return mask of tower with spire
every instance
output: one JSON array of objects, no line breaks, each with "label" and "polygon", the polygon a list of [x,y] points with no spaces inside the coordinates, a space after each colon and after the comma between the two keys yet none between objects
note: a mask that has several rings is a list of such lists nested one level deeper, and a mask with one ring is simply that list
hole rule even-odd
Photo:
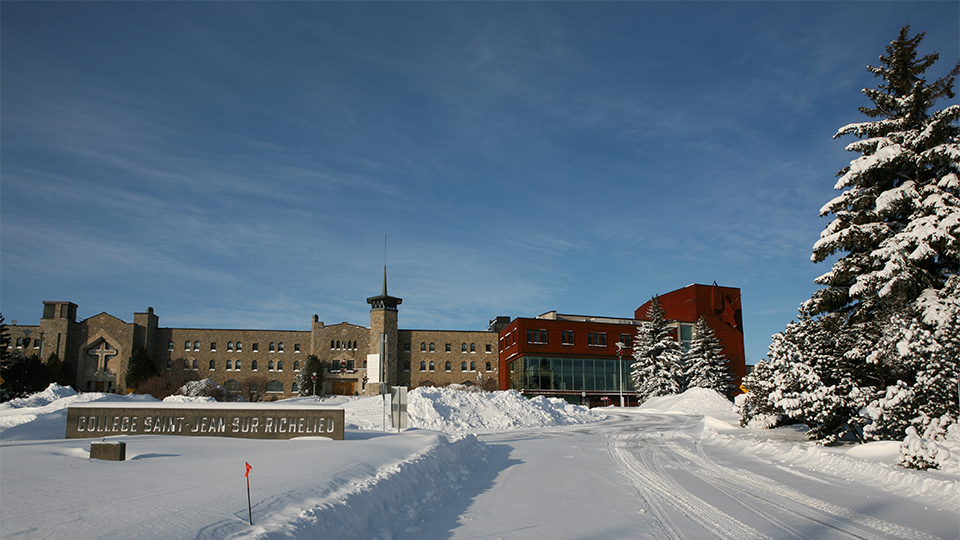
[{"label": "tower with spire", "polygon": [[398,376],[398,305],[402,303],[402,299],[388,295],[386,266],[384,266],[382,291],[381,295],[367,298],[367,303],[371,305],[370,326],[370,332],[367,376],[369,380],[364,389],[365,395],[374,395],[381,393],[381,386],[385,384],[388,388],[397,384]]}]

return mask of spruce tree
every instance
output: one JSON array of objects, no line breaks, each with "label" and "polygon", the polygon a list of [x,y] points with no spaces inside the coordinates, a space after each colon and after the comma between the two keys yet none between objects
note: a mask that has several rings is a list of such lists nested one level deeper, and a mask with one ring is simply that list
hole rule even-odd
[{"label": "spruce tree", "polygon": [[296,381],[298,385],[298,392],[300,396],[309,396],[314,395],[314,382],[311,380],[315,372],[317,379],[316,383],[317,395],[323,394],[324,369],[320,360],[316,355],[311,354],[306,358],[304,363],[296,377]]},{"label": "spruce tree", "polygon": [[135,347],[127,364],[127,368],[125,376],[125,383],[126,387],[135,389],[139,388],[141,384],[148,380],[161,374],[159,368],[153,361],[144,347]]},{"label": "spruce tree", "polygon": [[675,329],[668,324],[658,296],[654,297],[648,312],[649,321],[645,321],[639,328],[633,354],[635,361],[631,366],[630,376],[637,391],[638,400],[642,402],[652,397],[681,393],[684,389],[682,380],[684,371],[683,366],[683,356],[680,343],[675,339]]},{"label": "spruce tree", "polygon": [[690,348],[686,354],[686,371],[685,376],[687,388],[697,387],[711,389],[725,396],[732,394],[733,388],[733,377],[729,370],[729,360],[725,357],[722,344],[716,336],[715,331],[710,327],[705,318],[700,317],[694,328]]}]

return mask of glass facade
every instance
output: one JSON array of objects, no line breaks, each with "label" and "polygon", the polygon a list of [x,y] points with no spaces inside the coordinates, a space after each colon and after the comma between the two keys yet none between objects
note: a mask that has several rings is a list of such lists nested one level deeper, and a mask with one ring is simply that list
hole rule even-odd
[{"label": "glass facade", "polygon": [[623,392],[633,392],[634,388],[629,376],[629,371],[632,358],[627,357],[622,360],[622,372],[618,367],[618,359],[604,359],[528,356],[510,363],[508,368],[510,375],[510,388],[517,390],[588,391],[619,392],[618,376],[623,376]]}]

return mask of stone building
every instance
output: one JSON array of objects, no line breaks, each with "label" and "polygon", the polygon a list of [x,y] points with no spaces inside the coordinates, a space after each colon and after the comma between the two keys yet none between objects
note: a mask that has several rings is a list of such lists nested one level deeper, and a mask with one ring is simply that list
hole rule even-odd
[{"label": "stone building", "polygon": [[161,369],[194,372],[199,379],[208,378],[236,392],[252,377],[265,377],[267,399],[279,399],[298,395],[296,376],[310,354],[316,355],[324,367],[323,394],[372,395],[379,393],[382,384],[414,387],[455,383],[496,385],[498,380],[497,333],[494,325],[483,331],[410,330],[398,328],[398,307],[403,300],[387,294],[386,271],[384,271],[382,294],[366,299],[371,307],[369,328],[345,322],[326,326],[315,314],[309,331],[161,327],[153,308],[134,314],[131,324],[104,312],[80,321],[76,319],[77,305],[71,302],[43,301],[43,316],[38,325],[8,325],[12,348],[24,355],[36,354],[44,361],[53,352],[73,367],[77,375],[76,388],[82,391],[122,392],[126,389],[124,378],[132,350],[142,346]]}]

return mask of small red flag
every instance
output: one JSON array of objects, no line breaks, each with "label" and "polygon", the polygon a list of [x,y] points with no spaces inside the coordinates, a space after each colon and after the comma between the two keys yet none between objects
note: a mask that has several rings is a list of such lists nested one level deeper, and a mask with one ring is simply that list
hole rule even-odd
[{"label": "small red flag", "polygon": [[245,477],[248,478],[249,473],[252,468],[252,466],[248,463],[245,462],[246,468],[246,470]]}]

